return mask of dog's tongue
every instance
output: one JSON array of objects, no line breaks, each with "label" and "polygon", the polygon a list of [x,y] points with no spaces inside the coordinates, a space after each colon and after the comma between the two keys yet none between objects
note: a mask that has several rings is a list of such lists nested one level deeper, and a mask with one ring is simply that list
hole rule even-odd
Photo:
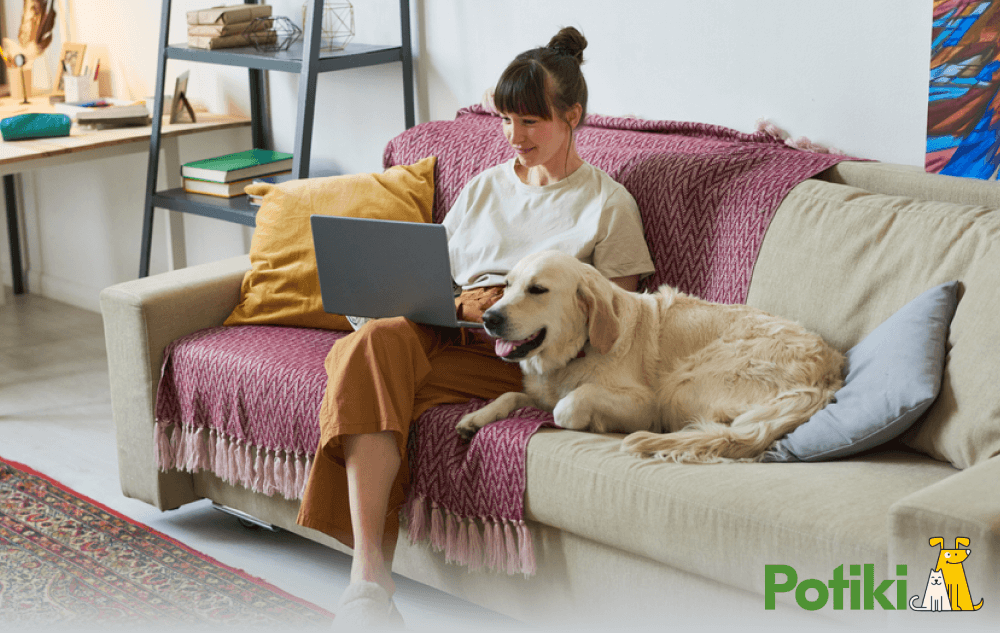
[{"label": "dog's tongue", "polygon": [[499,338],[495,340],[495,352],[498,357],[503,358],[512,353],[514,349],[530,340],[531,339],[527,339],[514,341],[510,341]]}]

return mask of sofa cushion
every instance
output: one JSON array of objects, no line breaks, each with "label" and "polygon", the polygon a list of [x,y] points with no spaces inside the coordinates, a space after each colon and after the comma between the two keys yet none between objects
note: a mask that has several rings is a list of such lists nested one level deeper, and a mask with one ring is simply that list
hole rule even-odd
[{"label": "sofa cushion", "polygon": [[929,287],[953,280],[960,281],[959,302],[949,331],[945,370],[940,394],[925,414],[902,438],[908,445],[961,469],[1000,454],[1000,404],[994,378],[1000,374],[1000,356],[989,351],[1000,347],[1000,331],[995,326],[995,316],[1000,308],[995,272],[1000,269],[1000,211],[987,207],[938,202],[872,193],[849,186],[809,180],[794,188],[780,206],[769,228],[756,263],[747,300],[747,304],[798,321],[842,351],[851,348],[906,303]]},{"label": "sofa cushion", "polygon": [[365,174],[296,180],[277,185],[261,184],[248,186],[247,191],[264,197],[258,213],[250,250],[251,266],[243,280],[239,302],[224,325],[280,325],[345,330],[353,329],[343,316],[324,312],[321,298],[309,216],[316,214],[421,222],[430,222],[434,196],[434,156],[409,165],[393,167],[380,174]]},{"label": "sofa cushion", "polygon": [[[948,360],[940,394],[921,422],[903,436],[903,441],[912,447],[963,468],[982,463],[1000,454],[1000,392],[998,380],[1000,373],[1000,330],[997,319],[1000,309],[997,274],[1000,269],[1000,239],[993,238],[991,250],[975,262],[963,279],[963,294],[950,329]],[[993,230],[1000,233],[1000,218],[993,217]]]},{"label": "sofa cushion", "polygon": [[955,473],[955,468],[917,453],[899,452],[814,463],[680,465],[636,457],[619,450],[620,436],[543,429],[529,442],[525,510],[528,518],[734,586],[762,593],[765,564],[791,564],[802,578],[827,578],[840,563],[872,563],[883,575],[888,561],[888,508],[901,499]]},{"label": "sofa cushion", "polygon": [[847,371],[843,387],[837,391],[836,399],[774,445],[765,456],[765,461],[819,461],[853,455],[875,447],[902,434],[928,409],[939,391],[943,374],[947,333],[957,302],[958,282],[949,282],[931,288],[909,303],[880,325],[862,341],[846,353]]}]

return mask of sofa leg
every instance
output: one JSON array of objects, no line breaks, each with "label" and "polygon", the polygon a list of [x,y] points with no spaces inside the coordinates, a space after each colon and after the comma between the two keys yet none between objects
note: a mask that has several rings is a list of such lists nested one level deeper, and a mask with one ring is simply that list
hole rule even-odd
[{"label": "sofa leg", "polygon": [[236,517],[244,527],[253,529],[262,528],[274,532],[278,532],[282,530],[280,527],[270,524],[242,511],[213,502],[212,507],[217,510],[226,514]]}]

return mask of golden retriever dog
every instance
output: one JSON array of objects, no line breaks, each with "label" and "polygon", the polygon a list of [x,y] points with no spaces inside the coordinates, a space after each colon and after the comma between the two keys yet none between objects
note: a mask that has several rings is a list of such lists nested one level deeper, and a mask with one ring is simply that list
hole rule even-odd
[{"label": "golden retriever dog", "polygon": [[506,361],[520,363],[524,376],[524,391],[507,393],[458,422],[457,431],[468,440],[483,426],[504,418],[520,407],[533,406],[553,412],[555,422],[563,428],[585,431],[626,433],[621,450],[678,462],[758,461],[774,442],[804,422],[829,402],[841,385],[844,356],[799,325],[747,306],[710,303],[663,286],[656,293],[631,293],[610,282],[594,268],[564,253],[546,251],[523,258],[507,276],[504,297],[483,314],[486,331],[496,339],[496,353]]}]

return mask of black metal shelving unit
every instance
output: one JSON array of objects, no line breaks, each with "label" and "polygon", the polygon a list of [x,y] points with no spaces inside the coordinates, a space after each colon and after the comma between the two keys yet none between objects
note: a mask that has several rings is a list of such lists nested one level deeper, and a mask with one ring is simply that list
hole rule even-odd
[{"label": "black metal shelving unit", "polygon": [[[300,76],[292,174],[300,178],[309,177],[317,76],[322,73],[401,61],[406,128],[415,125],[413,70],[410,31],[409,0],[400,0],[401,46],[385,46],[353,43],[339,51],[321,51],[321,20],[323,0],[312,0],[308,7],[302,40],[285,51],[263,52],[251,47],[211,50],[191,48],[183,44],[168,45],[171,0],[163,0],[155,101],[148,165],[139,276],[148,276],[154,211],[159,208],[200,215],[254,227],[257,208],[244,196],[228,199],[188,193],[181,188],[156,191],[157,183],[166,63],[172,59],[248,68],[249,73],[252,143],[254,148],[266,148],[270,125],[264,97],[264,71],[292,72]],[[244,4],[258,4],[258,0],[245,0]]]}]

